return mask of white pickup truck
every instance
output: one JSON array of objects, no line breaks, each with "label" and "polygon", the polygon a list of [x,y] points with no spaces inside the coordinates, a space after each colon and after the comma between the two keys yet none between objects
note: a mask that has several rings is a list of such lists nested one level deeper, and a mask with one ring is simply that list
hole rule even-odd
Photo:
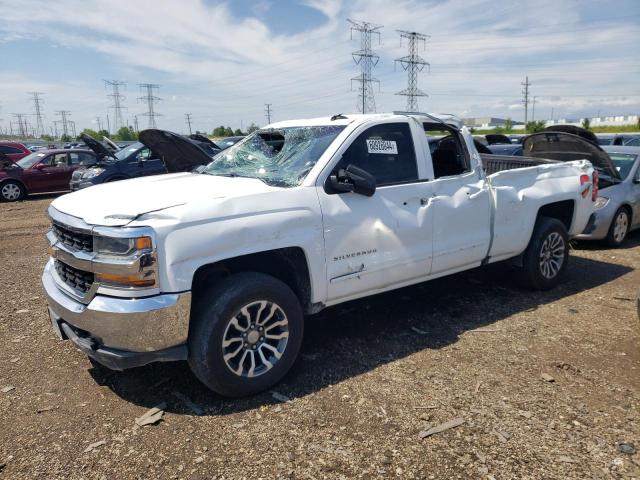
[{"label": "white pickup truck", "polygon": [[[58,198],[51,203],[50,257],[42,277],[54,330],[62,339],[69,339],[94,360],[116,371],[157,361],[187,360],[195,375],[212,390],[227,396],[243,396],[269,388],[286,374],[298,355],[304,328],[304,316],[328,306],[508,259],[521,268],[521,277],[534,288],[545,289],[557,284],[567,264],[570,238],[583,232],[589,221],[597,194],[594,169],[588,161],[560,163],[530,162],[526,168],[515,168],[505,159],[480,156],[469,133],[454,116],[401,113],[353,115],[276,123],[260,130],[220,154],[200,172],[168,174],[100,185]],[[206,153],[170,132],[150,130],[141,133],[141,140],[164,157],[170,171],[201,163]]]}]

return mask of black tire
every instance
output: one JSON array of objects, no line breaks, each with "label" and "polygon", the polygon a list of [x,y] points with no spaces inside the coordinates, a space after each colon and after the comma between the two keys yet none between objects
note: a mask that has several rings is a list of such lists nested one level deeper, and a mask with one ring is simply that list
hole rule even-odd
[{"label": "black tire", "polygon": [[19,182],[12,180],[6,180],[0,184],[0,200],[6,202],[13,202],[17,201],[22,200],[26,197],[26,192],[23,185]]},{"label": "black tire", "polygon": [[521,274],[521,280],[528,287],[539,290],[547,290],[553,288],[561,281],[569,259],[569,244],[567,231],[563,223],[556,219],[544,217],[540,217],[536,222],[533,233],[528,246],[523,255],[523,264]]},{"label": "black tire", "polygon": [[[195,301],[191,320],[188,344],[189,352],[188,361],[191,369],[198,379],[214,392],[231,397],[247,396],[266,390],[278,382],[292,367],[300,349],[304,328],[303,313],[297,297],[288,286],[276,278],[260,273],[247,272],[234,274],[215,285],[204,290]],[[266,340],[267,330],[283,332],[281,326],[269,327],[275,323],[282,323],[283,319],[287,321],[287,341]],[[262,343],[276,342],[279,349],[284,341],[285,345],[279,359],[272,355],[267,358],[270,368],[263,363],[258,354],[268,357],[270,351]],[[253,318],[257,318],[255,325],[259,325],[262,317],[265,338],[255,339],[254,329],[240,330],[236,326],[253,325]],[[240,353],[227,361],[238,367],[242,375],[234,372],[225,359],[225,351],[228,357],[236,347],[238,334],[246,338],[240,341]],[[249,377],[252,359],[262,364],[263,371],[256,376]],[[234,338],[232,345],[222,346],[225,339]],[[253,336],[256,343],[250,344],[246,332]],[[247,307],[248,317],[241,313],[242,307]],[[259,351],[252,348],[259,344]],[[257,303],[265,301],[264,307]]]},{"label": "black tire", "polygon": [[[607,235],[604,240],[607,245],[614,248],[620,247],[624,242],[628,234],[631,221],[628,209],[624,207],[620,207],[616,212],[612,219],[612,221],[609,229]],[[623,233],[617,230],[618,225],[617,224],[618,220],[624,223],[620,227],[624,228]]]}]

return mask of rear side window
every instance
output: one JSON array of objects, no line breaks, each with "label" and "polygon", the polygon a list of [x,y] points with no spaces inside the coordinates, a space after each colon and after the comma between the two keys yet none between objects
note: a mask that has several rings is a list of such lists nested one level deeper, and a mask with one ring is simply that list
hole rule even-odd
[{"label": "rear side window", "polygon": [[94,156],[88,153],[84,152],[70,152],[69,155],[71,165],[89,165],[95,162]]},{"label": "rear side window", "polygon": [[434,124],[424,123],[425,133],[429,136],[434,135],[434,138],[429,138],[429,142],[435,178],[437,178],[462,174],[471,170],[467,157],[465,148],[463,146],[461,136],[454,130],[452,130],[440,124]]},{"label": "rear side window", "polygon": [[0,145],[0,151],[1,153],[10,154],[24,154],[25,152],[15,147],[8,146],[4,145]]},{"label": "rear side window", "polygon": [[361,133],[357,138],[348,148],[343,155],[341,165],[345,167],[351,164],[368,172],[374,176],[378,186],[406,183],[418,180],[418,174],[415,150],[409,125],[405,123],[388,123],[374,126]]}]

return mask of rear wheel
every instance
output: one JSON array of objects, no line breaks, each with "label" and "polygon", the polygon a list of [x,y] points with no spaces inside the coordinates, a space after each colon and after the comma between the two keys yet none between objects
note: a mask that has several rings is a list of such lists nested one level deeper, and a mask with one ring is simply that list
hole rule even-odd
[{"label": "rear wheel", "polygon": [[605,239],[606,244],[612,247],[618,247],[625,241],[629,228],[630,222],[630,218],[627,208],[621,207],[616,212],[614,216],[607,235]]},{"label": "rear wheel", "polygon": [[529,245],[523,254],[522,280],[529,287],[540,290],[546,290],[554,287],[559,283],[568,263],[569,251],[568,235],[564,224],[557,219],[542,217],[537,220]]},{"label": "rear wheel", "polygon": [[8,180],[0,184],[0,199],[7,202],[12,202],[17,201],[23,199],[26,195],[24,188],[20,183],[12,180]]},{"label": "rear wheel", "polygon": [[195,375],[212,390],[222,395],[234,397],[250,395],[267,389],[276,383],[289,371],[299,353],[303,332],[303,316],[300,304],[296,296],[288,286],[276,278],[260,273],[239,273],[233,275],[203,292],[194,307],[189,335],[189,364]]}]

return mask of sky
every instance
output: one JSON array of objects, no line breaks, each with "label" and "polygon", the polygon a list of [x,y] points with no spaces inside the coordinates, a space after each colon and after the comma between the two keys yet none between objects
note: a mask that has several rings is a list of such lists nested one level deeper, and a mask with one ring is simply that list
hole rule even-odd
[{"label": "sky", "polygon": [[493,116],[523,120],[522,83],[528,75],[537,119],[640,113],[640,0],[579,1],[565,0],[511,1],[487,0],[109,0],[0,0],[0,128],[7,129],[14,113],[30,114],[29,121],[35,124],[33,102],[28,92],[42,92],[45,128],[61,118],[55,112],[67,109],[78,130],[106,125],[107,115],[113,128],[114,113],[104,80],[123,81],[124,121],[133,125],[136,114],[140,130],[149,125],[139,83],[158,84],[157,127],[183,133],[188,132],[185,113],[191,114],[193,130],[210,131],[219,124],[244,129],[250,124],[266,125],[265,103],[271,104],[273,121],[355,112],[358,95],[350,80],[361,73],[351,54],[360,48],[360,34],[351,32],[348,19],[382,25],[380,38],[374,37],[371,45],[380,59],[372,73],[381,83],[374,88],[377,112],[405,110],[407,98],[395,94],[407,86],[407,74],[395,60],[407,54],[407,42],[401,42],[397,29],[430,35],[420,54],[430,65],[419,74],[418,87],[430,96],[419,98],[419,110],[468,116]]}]

